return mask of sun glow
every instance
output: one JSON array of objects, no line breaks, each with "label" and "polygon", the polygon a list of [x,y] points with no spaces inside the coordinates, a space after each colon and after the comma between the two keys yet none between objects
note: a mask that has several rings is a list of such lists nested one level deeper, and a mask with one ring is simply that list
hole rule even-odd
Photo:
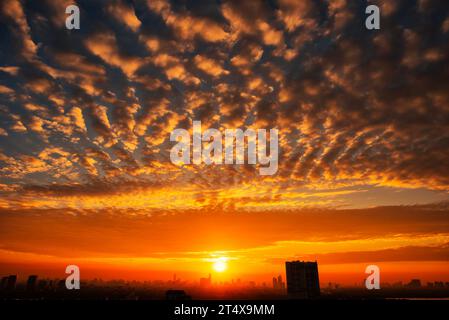
[{"label": "sun glow", "polygon": [[220,273],[226,271],[227,267],[227,259],[225,258],[220,258],[213,262],[213,268],[215,271]]}]

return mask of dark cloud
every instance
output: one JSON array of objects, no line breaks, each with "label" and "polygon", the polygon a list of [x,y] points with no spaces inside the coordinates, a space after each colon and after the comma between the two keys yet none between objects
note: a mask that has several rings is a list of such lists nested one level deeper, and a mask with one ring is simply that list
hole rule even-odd
[{"label": "dark cloud", "polygon": [[[399,248],[371,251],[360,251],[344,252],[323,254],[305,255],[297,254],[299,255],[290,257],[289,260],[303,260],[318,261],[322,264],[336,264],[359,263],[365,263],[396,262],[413,261],[417,262],[432,261],[449,261],[449,244],[445,244],[440,246],[407,246]],[[280,259],[273,259],[267,260],[273,263],[283,263],[285,258]]]}]

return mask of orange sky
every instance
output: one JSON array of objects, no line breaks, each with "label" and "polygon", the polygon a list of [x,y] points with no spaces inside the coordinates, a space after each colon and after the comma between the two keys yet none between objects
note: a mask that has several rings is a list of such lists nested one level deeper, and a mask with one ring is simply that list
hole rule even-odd
[{"label": "orange sky", "polygon": [[[409,278],[416,277],[428,280],[448,280],[449,228],[447,216],[448,212],[445,206],[417,206],[346,210],[324,209],[305,209],[293,211],[270,211],[266,212],[242,211],[224,212],[220,209],[179,211],[137,211],[128,212],[109,210],[92,211],[66,210],[26,210],[3,212],[0,219],[2,227],[0,258],[3,262],[0,272],[5,274],[19,271],[23,274],[41,272],[48,275],[61,275],[66,264],[77,264],[84,270],[84,276],[89,278],[170,279],[173,273],[184,279],[196,279],[211,272],[219,279],[228,280],[239,278],[251,280],[267,281],[274,275],[284,273],[284,261],[289,260],[318,260],[320,267],[321,281],[353,284],[363,279],[365,267],[370,264],[379,264],[385,281],[405,281]],[[226,258],[228,270],[218,275],[213,269],[213,262],[220,258]]]}]

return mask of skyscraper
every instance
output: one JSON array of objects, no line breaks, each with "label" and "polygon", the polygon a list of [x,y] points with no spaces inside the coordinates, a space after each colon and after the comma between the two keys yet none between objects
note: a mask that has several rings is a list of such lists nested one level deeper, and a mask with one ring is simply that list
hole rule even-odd
[{"label": "skyscraper", "polygon": [[16,286],[17,276],[15,275],[9,275],[8,278],[6,286],[6,290],[8,291],[12,291],[14,290]]},{"label": "skyscraper", "polygon": [[6,289],[7,281],[8,281],[8,277],[6,276],[5,276],[1,278],[0,287],[1,291],[2,290]]},{"label": "skyscraper", "polygon": [[282,279],[282,277],[280,274],[277,279],[278,287],[279,289],[284,290],[285,288],[285,284]]},{"label": "skyscraper", "polygon": [[31,291],[35,291],[37,283],[37,275],[30,275],[27,281],[26,287],[26,291],[33,292]]},{"label": "skyscraper", "polygon": [[317,262],[310,262],[294,261],[292,262],[286,262],[287,291],[288,295],[293,298],[306,299],[318,297],[320,295],[320,291],[318,271],[318,267]]},{"label": "skyscraper", "polygon": [[273,277],[272,281],[273,285],[273,289],[278,289],[278,285],[277,278],[275,277]]},{"label": "skyscraper", "polygon": [[282,276],[280,275],[277,277],[273,277],[272,281],[273,285],[273,288],[279,290],[284,290],[285,288],[285,284],[282,279]]}]

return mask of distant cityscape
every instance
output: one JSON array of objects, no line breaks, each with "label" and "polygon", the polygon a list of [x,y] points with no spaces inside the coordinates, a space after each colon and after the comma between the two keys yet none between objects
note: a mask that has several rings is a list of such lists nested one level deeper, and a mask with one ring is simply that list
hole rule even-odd
[{"label": "distant cityscape", "polygon": [[273,276],[272,283],[263,282],[245,281],[237,278],[230,281],[214,281],[211,274],[196,281],[184,281],[174,274],[171,280],[136,281],[114,280],[108,281],[97,279],[81,282],[81,290],[67,290],[64,279],[57,279],[41,278],[37,275],[31,275],[26,279],[18,279],[17,275],[8,275],[1,277],[0,288],[0,299],[91,299],[95,300],[112,299],[137,300],[167,299],[172,300],[201,299],[338,299],[363,298],[449,298],[449,282],[437,281],[424,283],[419,279],[412,279],[408,282],[382,283],[380,290],[368,290],[361,286],[343,286],[338,283],[330,282],[320,286],[317,262],[292,261],[286,263],[286,282],[282,275]]}]

